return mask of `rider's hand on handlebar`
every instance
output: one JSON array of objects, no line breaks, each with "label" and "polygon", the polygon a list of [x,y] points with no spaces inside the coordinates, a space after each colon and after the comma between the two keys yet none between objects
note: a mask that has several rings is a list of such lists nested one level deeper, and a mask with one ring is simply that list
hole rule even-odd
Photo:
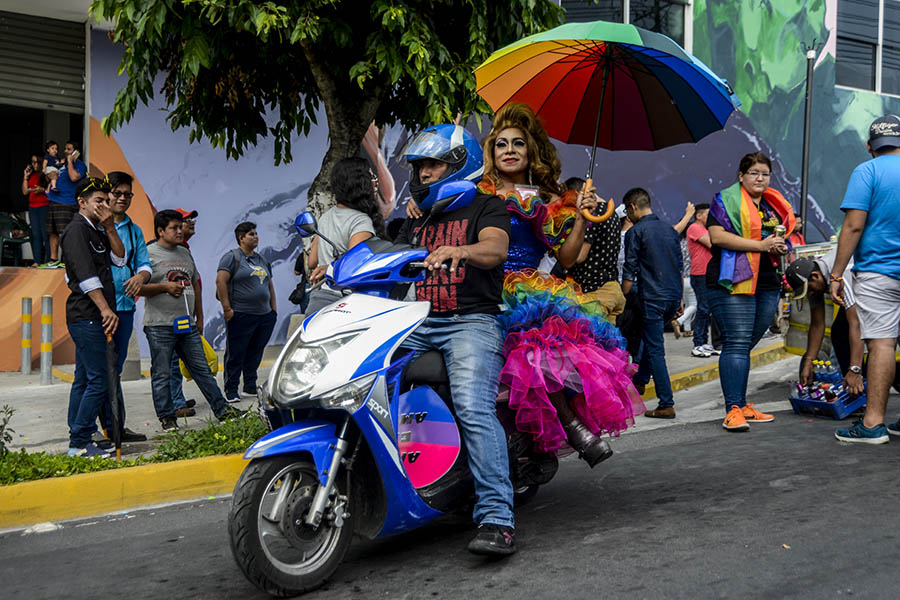
[{"label": "rider's hand on handlebar", "polygon": [[406,210],[407,217],[414,219],[420,218],[424,214],[412,198],[407,201]]},{"label": "rider's hand on handlebar", "polygon": [[441,246],[429,254],[424,261],[426,267],[431,271],[440,270],[443,263],[450,261],[450,272],[455,272],[460,261],[464,261],[469,259],[468,249],[464,246]]}]

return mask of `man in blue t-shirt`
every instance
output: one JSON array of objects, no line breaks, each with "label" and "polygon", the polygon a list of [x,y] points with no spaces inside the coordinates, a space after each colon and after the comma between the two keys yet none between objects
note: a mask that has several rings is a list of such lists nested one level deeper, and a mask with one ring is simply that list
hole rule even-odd
[{"label": "man in blue t-shirt", "polygon": [[[860,323],[861,336],[868,348],[868,399],[864,418],[848,429],[839,429],[834,433],[837,439],[847,442],[881,444],[889,441],[889,435],[900,435],[900,421],[885,427],[884,418],[888,394],[895,375],[894,347],[900,330],[900,221],[897,217],[900,212],[900,116],[886,115],[874,121],[870,126],[867,149],[874,158],[856,167],[851,175],[841,208],[846,213],[838,243],[837,254],[831,274],[830,291],[832,298],[843,305],[844,276],[853,276],[853,291]],[[852,256],[854,263],[851,274],[844,272]]]},{"label": "man in blue t-shirt", "polygon": [[49,206],[46,224],[49,237],[50,260],[45,267],[65,268],[59,257],[59,237],[78,211],[78,205],[75,193],[78,183],[87,173],[87,168],[84,162],[79,159],[79,154],[75,142],[67,141],[65,145],[64,160],[60,162],[60,167],[55,190],[51,189],[48,193]]}]

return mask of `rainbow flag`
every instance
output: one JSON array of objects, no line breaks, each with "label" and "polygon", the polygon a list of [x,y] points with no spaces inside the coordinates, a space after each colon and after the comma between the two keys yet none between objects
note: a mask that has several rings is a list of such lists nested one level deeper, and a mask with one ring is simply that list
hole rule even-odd
[{"label": "rainbow flag", "polygon": [[[726,231],[745,238],[761,241],[762,222],[757,208],[739,182],[716,194],[710,212]],[[733,294],[755,294],[762,254],[758,252],[740,252],[722,248],[721,253],[719,283]],[[795,226],[795,219],[792,208],[779,191],[768,187],[763,194],[763,199],[775,211],[789,234]]]}]

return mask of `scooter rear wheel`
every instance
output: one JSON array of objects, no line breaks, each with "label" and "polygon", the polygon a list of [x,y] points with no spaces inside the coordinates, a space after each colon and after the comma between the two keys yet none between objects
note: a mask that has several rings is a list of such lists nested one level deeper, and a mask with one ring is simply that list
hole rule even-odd
[{"label": "scooter rear wheel", "polygon": [[[254,460],[248,465],[237,482],[229,515],[228,528],[232,552],[239,567],[251,583],[273,596],[284,597],[294,596],[320,587],[340,565],[351,543],[354,529],[354,516],[345,505],[342,519],[335,519],[332,499],[318,528],[313,529],[303,522],[319,484],[315,464],[295,456]],[[338,489],[338,494],[346,494],[345,490]]]}]

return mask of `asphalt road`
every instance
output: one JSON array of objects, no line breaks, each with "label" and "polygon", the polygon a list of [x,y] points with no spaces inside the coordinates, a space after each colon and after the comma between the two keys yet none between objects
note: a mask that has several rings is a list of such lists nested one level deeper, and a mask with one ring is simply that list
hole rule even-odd
[{"label": "asphalt road", "polygon": [[[593,471],[572,456],[563,460],[557,477],[517,513],[519,553],[504,561],[486,561],[464,551],[473,529],[463,518],[448,518],[413,533],[375,542],[356,540],[346,561],[325,588],[306,596],[313,599],[362,598],[753,598],[894,598],[899,561],[900,489],[896,484],[900,458],[900,438],[887,446],[862,447],[839,444],[832,438],[835,422],[778,412],[775,423],[755,425],[749,433],[733,434],[722,431],[719,419],[681,418],[656,429],[644,426],[614,442],[617,455]],[[10,532],[0,535],[0,579],[5,599],[189,598],[246,599],[266,597],[245,580],[233,562],[225,533],[229,499],[216,499],[62,524],[62,528],[43,533]],[[794,363],[782,363],[754,380],[754,397],[761,405],[782,398]],[[716,404],[718,384],[708,384],[676,396],[686,415],[699,414]]]}]

